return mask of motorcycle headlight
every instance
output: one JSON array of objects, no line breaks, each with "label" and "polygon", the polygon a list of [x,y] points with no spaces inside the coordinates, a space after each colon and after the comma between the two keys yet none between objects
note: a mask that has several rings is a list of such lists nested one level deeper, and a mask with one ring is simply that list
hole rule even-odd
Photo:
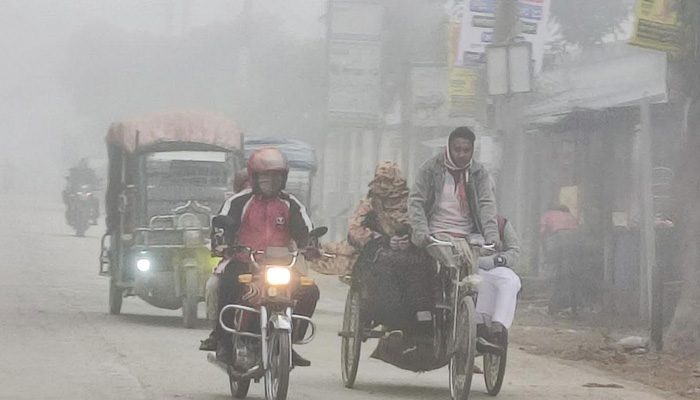
[{"label": "motorcycle headlight", "polygon": [[290,283],[291,279],[291,270],[286,267],[272,266],[267,268],[266,273],[266,282],[271,285],[276,286],[286,285]]},{"label": "motorcycle headlight", "polygon": [[151,261],[147,258],[139,258],[136,263],[137,269],[142,272],[146,272],[150,270],[151,266]]}]

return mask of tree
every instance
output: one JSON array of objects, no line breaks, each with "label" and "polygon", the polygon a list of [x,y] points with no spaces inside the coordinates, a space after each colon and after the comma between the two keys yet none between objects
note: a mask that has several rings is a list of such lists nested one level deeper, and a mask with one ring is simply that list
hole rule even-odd
[{"label": "tree", "polygon": [[681,18],[682,26],[687,27],[683,31],[685,53],[680,64],[682,71],[684,94],[686,98],[686,126],[676,189],[678,204],[677,226],[682,243],[682,248],[678,260],[683,268],[684,280],[681,294],[668,335],[667,348],[682,354],[700,354],[700,276],[700,156],[700,82],[700,9],[700,3],[696,0],[678,0],[678,14]]},{"label": "tree", "polygon": [[613,34],[621,33],[621,24],[630,18],[634,1],[626,0],[552,0],[551,5],[551,12],[553,17],[559,25],[559,32],[563,37],[565,41],[573,45],[588,46],[600,43],[604,37]]}]

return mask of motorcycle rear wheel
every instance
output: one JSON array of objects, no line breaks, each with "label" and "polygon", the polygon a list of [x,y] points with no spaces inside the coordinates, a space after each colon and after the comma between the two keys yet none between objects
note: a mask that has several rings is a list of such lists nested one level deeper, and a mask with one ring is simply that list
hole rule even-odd
[{"label": "motorcycle rear wheel", "polygon": [[270,334],[268,341],[268,367],[265,373],[265,395],[267,400],[285,400],[287,396],[289,383],[289,377],[291,369],[291,339],[290,332],[279,330],[273,330]]},{"label": "motorcycle rear wheel", "polygon": [[229,377],[230,389],[232,397],[236,399],[246,399],[251,383],[250,379],[242,380],[239,381],[234,379],[229,372]]}]

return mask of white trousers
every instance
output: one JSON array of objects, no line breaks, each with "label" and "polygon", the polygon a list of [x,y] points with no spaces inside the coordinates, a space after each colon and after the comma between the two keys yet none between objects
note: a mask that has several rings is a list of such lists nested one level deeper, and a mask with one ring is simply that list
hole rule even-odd
[{"label": "white trousers", "polygon": [[517,295],[521,287],[521,281],[517,274],[507,267],[497,267],[490,270],[479,269],[478,273],[483,279],[479,287],[476,309],[477,315],[477,323],[484,323],[490,326],[491,322],[499,322],[508,330],[511,326],[515,316]]}]

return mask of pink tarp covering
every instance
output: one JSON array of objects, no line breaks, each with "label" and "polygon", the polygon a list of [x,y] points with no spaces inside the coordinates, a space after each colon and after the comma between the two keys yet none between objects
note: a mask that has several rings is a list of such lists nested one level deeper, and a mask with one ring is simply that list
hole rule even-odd
[{"label": "pink tarp covering", "polygon": [[164,143],[175,142],[191,142],[207,144],[230,150],[242,150],[242,133],[235,122],[215,114],[195,111],[182,111],[154,114],[138,120],[113,123],[110,127],[106,140],[108,144],[115,144],[120,146],[128,152],[135,152],[137,132],[139,132],[138,140],[140,146],[147,146]]}]

